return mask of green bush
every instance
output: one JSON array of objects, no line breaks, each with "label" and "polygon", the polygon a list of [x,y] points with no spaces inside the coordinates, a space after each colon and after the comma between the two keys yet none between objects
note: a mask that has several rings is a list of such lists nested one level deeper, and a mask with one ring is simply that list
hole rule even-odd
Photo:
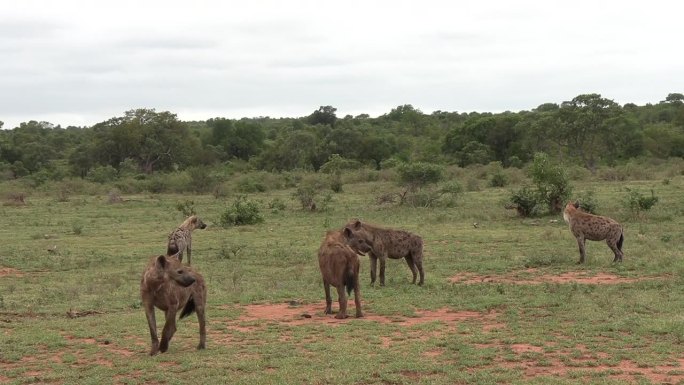
[{"label": "green bush", "polygon": [[524,217],[528,217],[536,215],[538,212],[538,206],[539,198],[537,194],[534,190],[528,186],[525,186],[519,190],[512,193],[510,199],[512,207],[516,209],[519,216]]},{"label": "green bush", "polygon": [[561,212],[572,191],[568,176],[564,169],[560,166],[551,162],[547,154],[543,153],[536,153],[533,162],[530,172],[532,178],[537,188],[537,196],[540,202],[547,205],[549,212],[556,214]]},{"label": "green bush", "polygon": [[94,168],[90,170],[86,176],[86,179],[92,182],[100,183],[104,183],[111,182],[117,179],[118,173],[116,169],[110,165],[100,166]]},{"label": "green bush", "polygon": [[269,201],[268,207],[271,211],[273,213],[277,213],[286,210],[286,205],[284,201],[279,198],[274,198],[270,203]]},{"label": "green bush", "polygon": [[594,192],[590,190],[579,195],[578,199],[581,209],[586,212],[593,214],[597,214],[598,204],[594,196]]},{"label": "green bush", "polygon": [[628,195],[624,199],[624,203],[632,213],[638,215],[642,211],[648,211],[658,202],[659,198],[655,195],[653,190],[651,188],[651,197],[645,196],[638,191],[627,188]]},{"label": "green bush", "polygon": [[186,200],[183,202],[178,202],[176,205],[176,210],[182,213],[186,217],[197,214],[194,205],[195,205],[194,201],[190,200]]},{"label": "green bush", "polygon": [[264,219],[260,212],[258,202],[247,200],[246,196],[239,196],[235,201],[232,206],[227,209],[221,216],[219,222],[223,227],[227,227],[262,223]]},{"label": "green bush", "polygon": [[503,170],[497,170],[490,178],[489,183],[490,187],[505,187],[508,183],[508,179],[506,175],[504,174]]},{"label": "green bush", "polygon": [[439,182],[443,179],[444,171],[444,167],[441,165],[424,162],[417,162],[413,163],[404,163],[399,166],[397,170],[398,171],[401,184],[407,186],[409,190],[414,190],[419,189],[429,184],[433,184]]}]

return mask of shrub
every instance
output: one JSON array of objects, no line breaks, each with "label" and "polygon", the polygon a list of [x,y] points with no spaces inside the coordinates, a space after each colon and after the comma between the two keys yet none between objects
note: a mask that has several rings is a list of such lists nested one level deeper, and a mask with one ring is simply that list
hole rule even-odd
[{"label": "shrub", "polygon": [[273,213],[277,213],[285,210],[286,208],[286,204],[279,198],[274,198],[270,203],[269,201],[268,207],[271,211]]},{"label": "shrub", "polygon": [[515,208],[519,216],[524,217],[529,217],[537,214],[538,200],[538,195],[529,186],[525,186],[519,190],[512,193],[510,199],[512,205],[507,207]]},{"label": "shrub", "polygon": [[222,215],[219,222],[223,227],[227,227],[262,223],[264,219],[260,212],[258,202],[247,200],[246,196],[239,196],[235,201],[232,206],[227,209]]},{"label": "shrub", "polygon": [[212,191],[216,182],[214,177],[210,174],[209,170],[205,167],[191,167],[187,169],[187,173],[189,176],[189,186],[188,190],[193,192],[202,193]]},{"label": "shrub", "polygon": [[490,187],[504,187],[508,184],[508,180],[507,176],[503,173],[503,170],[497,170],[490,178],[489,183]]},{"label": "shrub", "polygon": [[405,163],[400,165],[397,170],[399,174],[400,182],[402,185],[406,186],[408,190],[414,190],[419,189],[429,184],[433,184],[439,182],[443,179],[444,167],[440,165],[423,162],[417,162],[413,163]]},{"label": "shrub", "polygon": [[236,183],[236,187],[237,191],[244,193],[249,193],[264,192],[267,190],[265,186],[261,181],[260,178],[257,178],[251,175],[243,175],[238,179]]},{"label": "shrub", "polygon": [[100,166],[94,168],[90,170],[86,176],[86,179],[92,182],[100,183],[104,183],[111,182],[117,179],[118,172],[115,168],[110,165]]},{"label": "shrub", "polygon": [[628,193],[624,200],[624,202],[629,209],[632,213],[638,215],[642,211],[648,211],[658,202],[659,198],[655,195],[653,190],[651,188],[651,197],[645,196],[638,191],[627,188]]},{"label": "shrub", "polygon": [[176,209],[182,213],[186,217],[197,214],[194,205],[194,201],[188,200],[183,201],[185,202],[178,202],[176,205]]},{"label": "shrub", "polygon": [[590,190],[585,192],[578,197],[578,200],[580,204],[580,208],[584,211],[593,214],[597,214],[598,203],[594,197],[594,192]]},{"label": "shrub", "polygon": [[563,168],[558,165],[551,163],[547,154],[543,153],[536,153],[533,162],[530,172],[533,180],[537,188],[537,195],[539,200],[547,205],[550,212],[556,214],[562,211],[564,203],[569,199],[572,189],[567,174]]},{"label": "shrub", "polygon": [[293,194],[293,198],[299,202],[304,210],[316,211],[316,204],[315,200],[320,191],[322,191],[325,187],[325,181],[317,178],[309,178],[302,181]]}]

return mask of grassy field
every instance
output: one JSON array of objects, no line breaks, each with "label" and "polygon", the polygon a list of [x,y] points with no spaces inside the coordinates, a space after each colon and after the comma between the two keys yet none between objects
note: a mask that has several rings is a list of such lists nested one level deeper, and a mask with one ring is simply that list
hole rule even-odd
[{"label": "grassy field", "polygon": [[[676,176],[667,181],[575,182],[575,193],[594,190],[600,213],[621,221],[625,228],[624,263],[612,264],[613,255],[604,242],[587,242],[588,263],[576,265],[579,255],[574,239],[560,216],[522,219],[503,207],[509,188],[489,188],[465,193],[454,207],[425,209],[375,203],[378,195],[397,188],[388,182],[346,184],[342,193],[334,194],[328,211],[312,213],[300,210],[289,189],[249,195],[249,199],[260,200],[265,222],[259,225],[221,228],[218,219],[234,199],[209,196],[155,195],[124,195],[124,203],[109,204],[106,196],[72,196],[64,203],[49,194],[28,195],[25,205],[0,205],[0,384],[414,384],[513,384],[546,383],[563,384],[684,383],[684,177]],[[354,218],[418,233],[424,238],[426,285],[410,285],[410,272],[403,260],[388,260],[386,287],[370,287],[368,258],[362,257],[362,299],[366,318],[339,321],[323,314],[324,296],[316,254],[326,229],[337,228]],[[193,234],[193,266],[204,275],[208,286],[208,349],[197,352],[198,328],[195,316],[180,321],[168,353],[148,357],[149,335],[139,296],[139,279],[149,256],[165,252],[166,235],[184,219],[175,205],[191,199],[197,212],[210,226]],[[652,210],[634,216],[623,204],[627,188],[656,193],[660,200]],[[267,206],[276,197],[287,203],[286,210],[271,213]],[[158,324],[164,316],[157,311]]]}]

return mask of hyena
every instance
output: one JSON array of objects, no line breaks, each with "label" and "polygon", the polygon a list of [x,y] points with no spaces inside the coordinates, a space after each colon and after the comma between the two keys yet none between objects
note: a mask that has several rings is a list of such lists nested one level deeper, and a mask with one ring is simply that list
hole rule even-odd
[{"label": "hyena", "polygon": [[339,310],[335,318],[340,319],[347,318],[347,296],[354,290],[356,317],[363,317],[360,299],[359,277],[360,263],[357,253],[370,251],[370,247],[361,240],[348,241],[345,237],[346,229],[328,231],[325,238],[321,244],[318,252],[319,266],[323,280],[326,302],[325,314],[332,314],[332,300],[330,288],[332,286],[336,288],[338,294]]},{"label": "hyena", "polygon": [[585,240],[599,241],[604,239],[615,255],[613,262],[621,262],[623,258],[622,246],[624,239],[623,228],[619,223],[612,219],[607,217],[595,215],[580,210],[580,205],[578,201],[567,203],[563,215],[564,220],[569,223],[570,229],[577,241],[579,248],[580,256],[579,263],[584,263],[586,255],[585,246]]},{"label": "hyena", "polygon": [[175,256],[178,260],[182,262],[183,257],[183,253],[187,248],[188,260],[188,265],[191,265],[192,239],[192,231],[195,229],[205,229],[206,225],[200,218],[195,215],[189,217],[177,228],[168,236],[167,252],[167,256]]},{"label": "hyena", "polygon": [[423,241],[421,237],[417,235],[406,231],[400,230],[387,229],[375,226],[357,220],[348,223],[345,227],[345,234],[349,234],[348,238],[351,240],[358,238],[364,241],[371,247],[368,253],[370,260],[371,286],[376,280],[377,263],[379,259],[380,263],[380,269],[379,273],[381,286],[385,285],[385,266],[387,258],[398,259],[404,258],[412,272],[413,278],[412,283],[416,283],[417,274],[421,275],[418,285],[423,285],[424,281],[423,258]]},{"label": "hyena", "polygon": [[[189,267],[184,265],[176,258],[161,255],[151,258],[142,276],[140,287],[141,296],[151,336],[151,346],[150,355],[154,355],[160,352],[166,352],[170,341],[176,330],[176,313],[181,310],[180,320],[196,311],[199,324],[200,342],[196,349],[204,349],[206,342],[206,321],[205,317],[206,299],[206,287],[203,277]],[[163,311],[165,315],[165,324],[163,329],[160,343],[158,338],[155,314],[155,307]]]}]

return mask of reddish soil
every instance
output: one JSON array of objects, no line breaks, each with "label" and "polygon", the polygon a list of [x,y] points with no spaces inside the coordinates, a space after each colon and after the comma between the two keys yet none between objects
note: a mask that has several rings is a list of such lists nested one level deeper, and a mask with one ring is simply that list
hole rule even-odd
[{"label": "reddish soil", "polygon": [[[498,315],[493,312],[485,314],[471,311],[454,311],[444,308],[433,311],[425,310],[416,311],[416,317],[388,316],[376,315],[365,312],[363,318],[355,318],[354,301],[349,301],[347,310],[348,318],[343,320],[337,319],[332,315],[323,314],[324,303],[313,304],[291,305],[287,303],[250,305],[243,307],[244,314],[235,322],[239,325],[230,325],[231,328],[242,331],[250,331],[256,329],[256,326],[246,326],[241,324],[259,321],[266,321],[284,323],[291,325],[322,324],[322,323],[334,326],[354,320],[371,321],[408,326],[430,322],[441,321],[450,324],[471,319],[492,321]],[[333,311],[337,312],[337,303],[333,303]]]},{"label": "reddish soil", "polygon": [[591,284],[612,284],[631,283],[645,280],[658,279],[662,279],[667,277],[648,277],[630,278],[622,277],[608,273],[595,273],[580,271],[563,273],[556,275],[546,275],[542,273],[537,269],[525,269],[527,270],[518,271],[500,275],[481,275],[470,273],[460,273],[450,278],[451,283],[475,284],[478,283],[503,283],[527,285],[533,285],[545,283],[568,283]]},{"label": "reddish soil", "polygon": [[24,273],[19,270],[13,268],[5,267],[0,267],[0,277],[12,276],[17,277],[23,277]]},{"label": "reddish soil", "polygon": [[[353,317],[353,301],[347,304],[352,316],[344,320],[335,319],[333,315],[323,315],[324,304],[320,303],[292,305],[288,303],[251,305],[240,307],[242,314],[238,319],[213,318],[209,326],[209,344],[219,345],[244,341],[243,333],[252,333],[275,323],[291,326],[320,324],[335,326],[346,324],[352,320],[356,322],[375,322],[405,326],[418,325],[431,322],[442,322],[439,327],[429,329],[393,328],[383,335],[379,336],[381,349],[392,349],[412,341],[446,337],[448,333],[466,333],[457,326],[467,322],[469,330],[480,329],[490,342],[472,345],[477,349],[487,349],[493,352],[494,359],[481,366],[470,367],[469,371],[475,373],[481,370],[501,368],[519,371],[526,378],[547,377],[561,379],[584,379],[590,382],[598,376],[626,383],[649,381],[653,383],[684,383],[684,357],[673,358],[658,365],[645,367],[630,360],[622,360],[612,365],[608,353],[592,350],[579,344],[567,348],[568,336],[558,336],[558,342],[545,342],[542,346],[523,343],[510,343],[497,339],[496,330],[509,327],[500,318],[498,312],[455,311],[445,308],[434,310],[417,310],[413,317],[376,315],[366,311],[364,318],[357,319]],[[142,334],[128,337],[120,345],[105,338],[76,337],[63,332],[68,346],[60,352],[48,352],[39,347],[34,355],[25,357],[14,363],[0,362],[0,367],[6,369],[25,368],[23,375],[37,379],[50,375],[52,370],[45,362],[65,363],[68,359],[68,364],[75,369],[91,365],[114,367],[114,358],[138,359],[146,355],[148,347],[147,336]],[[453,351],[440,347],[433,347],[420,354],[432,360],[452,360]],[[123,383],[130,379],[138,379],[141,375],[140,371],[115,376],[116,383]],[[413,371],[402,371],[401,375],[412,381],[425,377],[425,373]],[[85,354],[84,345],[99,347],[95,354]],[[293,335],[284,329],[281,341],[291,341]],[[178,362],[159,362],[159,367],[178,366]],[[0,374],[0,385],[13,380]],[[190,328],[196,327],[189,323],[184,326]]]}]

